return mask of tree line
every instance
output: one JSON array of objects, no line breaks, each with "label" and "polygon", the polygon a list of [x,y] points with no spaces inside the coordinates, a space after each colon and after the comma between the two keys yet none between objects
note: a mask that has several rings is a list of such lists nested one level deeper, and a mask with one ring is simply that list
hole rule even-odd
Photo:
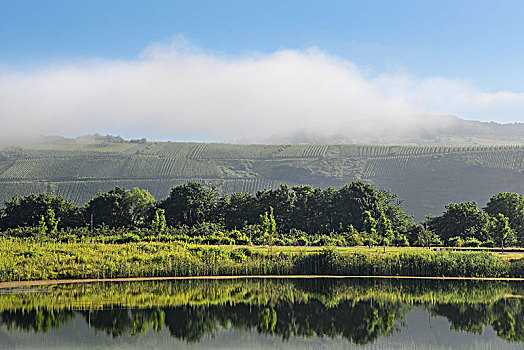
[{"label": "tree line", "polygon": [[[336,189],[330,187],[325,189],[302,186],[291,187],[283,185],[276,189],[263,190],[256,193],[236,193],[220,195],[214,188],[207,188],[197,182],[189,182],[172,188],[167,198],[158,201],[146,190],[138,189],[128,190],[117,187],[105,193],[100,192],[86,204],[80,207],[62,197],[43,193],[37,195],[17,196],[6,202],[0,212],[0,229],[6,234],[15,235],[29,231],[51,236],[64,232],[87,232],[90,228],[106,234],[117,232],[133,232],[142,237],[177,237],[184,240],[199,237],[199,242],[312,245],[372,245],[423,246],[427,245],[466,246],[493,246],[524,245],[524,196],[514,193],[500,193],[492,197],[484,209],[479,209],[475,202],[453,203],[446,206],[443,215],[430,217],[421,223],[416,223],[410,215],[403,210],[401,201],[397,195],[385,190],[379,190],[366,183],[354,182]],[[212,236],[219,240],[208,240]]]}]

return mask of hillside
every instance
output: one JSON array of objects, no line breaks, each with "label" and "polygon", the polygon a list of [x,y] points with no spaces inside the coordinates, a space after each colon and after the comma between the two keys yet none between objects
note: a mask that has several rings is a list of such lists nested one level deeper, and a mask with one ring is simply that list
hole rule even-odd
[{"label": "hillside", "polygon": [[380,188],[390,189],[404,200],[406,210],[420,219],[429,214],[441,214],[446,203],[476,200],[482,207],[492,194],[504,191],[524,193],[524,146],[375,146],[353,145],[239,145],[214,143],[142,142],[100,137],[96,139],[67,139],[57,138],[50,142],[23,147],[5,147],[0,152],[0,202],[17,195],[45,192],[63,196],[82,205],[99,191],[106,191],[117,186],[128,188],[138,187],[149,190],[157,199],[165,198],[173,186],[190,181],[198,181],[208,186],[214,186],[221,192],[255,191],[267,188],[274,188],[283,183],[291,185],[308,184],[317,187],[340,186],[345,183],[358,180],[370,183]]},{"label": "hillside", "polygon": [[505,124],[467,120],[448,115],[414,115],[405,116],[370,118],[354,121],[338,127],[336,132],[329,132],[325,130],[312,131],[299,129],[292,133],[275,134],[258,140],[248,140],[250,144],[255,141],[266,144],[294,144],[298,143],[311,144],[343,144],[406,145],[507,145],[524,144],[524,123],[513,123]]}]

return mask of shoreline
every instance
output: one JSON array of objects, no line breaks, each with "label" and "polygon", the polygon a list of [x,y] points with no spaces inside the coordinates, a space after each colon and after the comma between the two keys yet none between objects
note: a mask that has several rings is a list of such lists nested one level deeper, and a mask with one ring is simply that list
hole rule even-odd
[{"label": "shoreline", "polygon": [[251,279],[398,279],[437,280],[460,280],[493,281],[516,281],[524,281],[524,278],[464,277],[452,277],[420,276],[364,276],[324,275],[252,275],[248,276],[244,275],[236,275],[232,276],[223,275],[219,276],[189,276],[167,277],[138,277],[116,278],[80,279],[35,280],[27,281],[0,282],[0,289],[18,288],[23,287],[41,286],[80,283],[119,282],[161,281],[186,280],[214,280]]}]

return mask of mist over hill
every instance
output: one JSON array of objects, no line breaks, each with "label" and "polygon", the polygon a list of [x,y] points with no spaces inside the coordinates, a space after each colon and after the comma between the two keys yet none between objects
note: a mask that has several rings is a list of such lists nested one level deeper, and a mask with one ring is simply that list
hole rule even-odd
[{"label": "mist over hill", "polygon": [[[451,115],[411,115],[407,116],[386,116],[371,118],[365,118],[343,124],[336,128],[330,127],[304,128],[299,125],[291,132],[273,133],[258,137],[239,137],[232,139],[225,139],[220,143],[243,144],[291,145],[296,144],[352,144],[375,145],[519,145],[524,144],[524,123],[505,123],[485,122],[462,119]],[[134,143],[143,143],[147,141],[142,135],[135,139],[126,139],[120,136],[106,135],[101,135],[97,133],[78,136],[72,139],[66,137],[54,135],[33,135],[27,136],[7,135],[0,138],[0,146],[30,146],[60,143],[71,139],[80,144],[89,144],[103,141],[119,143],[129,142]]]},{"label": "mist over hill", "polygon": [[450,115],[413,115],[411,116],[395,116],[360,119],[339,127],[336,132],[331,130],[313,130],[298,128],[295,132],[287,133],[277,133],[266,137],[237,140],[238,143],[287,144],[355,144],[404,145],[408,144],[419,145],[495,145],[524,144],[524,123],[503,124],[492,122],[485,122],[466,120]]}]

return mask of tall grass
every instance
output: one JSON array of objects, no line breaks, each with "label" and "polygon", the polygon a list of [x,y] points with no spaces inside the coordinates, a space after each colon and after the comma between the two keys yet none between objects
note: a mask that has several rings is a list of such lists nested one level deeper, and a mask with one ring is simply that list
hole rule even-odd
[{"label": "tall grass", "polygon": [[504,259],[495,254],[484,252],[447,252],[401,251],[397,253],[338,252],[331,249],[306,253],[292,250],[275,253],[243,247],[227,247],[205,246],[180,243],[168,243],[146,242],[122,244],[56,243],[41,243],[12,238],[1,238],[0,243],[0,281],[12,281],[77,278],[81,279],[135,277],[205,276],[250,275],[328,275],[456,277],[524,277],[524,259]]}]

